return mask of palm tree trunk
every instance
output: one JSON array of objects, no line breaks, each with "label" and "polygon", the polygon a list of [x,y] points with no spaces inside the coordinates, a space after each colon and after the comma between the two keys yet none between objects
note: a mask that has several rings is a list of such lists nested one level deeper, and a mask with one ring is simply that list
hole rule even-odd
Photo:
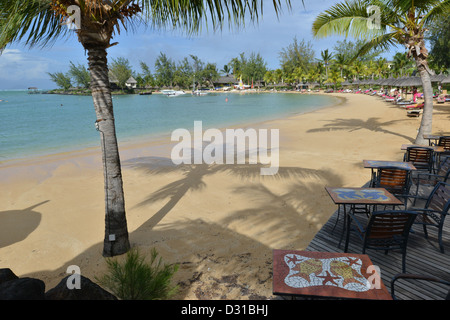
[{"label": "palm tree trunk", "polygon": [[[424,135],[433,133],[432,132],[433,102],[433,92],[430,74],[428,70],[428,65],[427,60],[421,56],[416,56],[416,64],[422,81],[424,100],[424,105],[421,122],[415,142],[417,144],[425,144],[427,143],[423,136]],[[423,45],[422,51],[426,51]]]},{"label": "palm tree trunk", "polygon": [[103,252],[103,256],[109,257],[124,254],[130,249],[125,211],[125,206],[121,168],[119,153],[115,129],[115,125],[112,100],[108,74],[107,57],[106,48],[101,47],[97,48],[87,47],[89,67],[91,78],[91,87],[93,100],[97,118],[96,125],[100,133],[102,154],[104,175],[105,195],[105,234]]}]

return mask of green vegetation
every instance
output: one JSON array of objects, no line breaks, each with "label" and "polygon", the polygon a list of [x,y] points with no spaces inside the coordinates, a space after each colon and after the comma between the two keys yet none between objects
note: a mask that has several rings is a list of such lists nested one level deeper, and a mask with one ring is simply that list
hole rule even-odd
[{"label": "green vegetation", "polygon": [[97,279],[100,284],[111,291],[118,298],[124,300],[160,300],[167,299],[174,295],[178,288],[171,285],[172,278],[178,269],[178,265],[171,265],[163,264],[162,258],[158,256],[156,249],[152,249],[149,263],[145,261],[145,257],[140,253],[138,249],[134,248],[127,252],[124,262],[120,262],[118,258],[107,258],[108,273]]},{"label": "green vegetation", "polygon": [[[421,1],[407,0],[347,0],[334,5],[317,16],[312,27],[313,34],[317,37],[326,37],[332,35],[351,36],[361,40],[363,44],[351,61],[355,60],[357,56],[362,56],[374,50],[386,50],[395,45],[404,46],[407,54],[405,59],[415,61],[415,68],[421,79],[424,98],[424,105],[421,123],[415,142],[419,144],[425,144],[424,134],[432,134],[433,92],[431,77],[434,73],[431,69],[429,51],[425,45],[426,34],[429,28],[435,23],[444,22],[443,27],[448,30],[447,18],[450,12],[450,0],[425,0]],[[449,45],[435,41],[433,49],[439,58],[444,52],[439,49]],[[406,66],[407,62],[400,56],[397,63],[402,63]],[[397,69],[403,71],[404,65]],[[373,12],[372,8],[376,8],[374,16]],[[441,40],[439,36],[433,40]]]},{"label": "green vegetation", "polygon": [[[161,52],[153,64],[153,74],[147,62],[140,61],[140,72],[133,70],[129,61],[123,57],[113,59],[109,67],[111,76],[116,80],[117,86],[113,89],[115,94],[134,93],[126,87],[126,81],[132,76],[137,82],[138,91],[150,88],[178,87],[183,89],[190,90],[194,87],[203,86],[213,88],[216,81],[222,76],[232,76],[237,83],[240,78],[247,84],[261,80],[267,87],[277,84],[282,84],[286,86],[294,86],[299,83],[318,83],[323,86],[330,85],[337,88],[345,81],[362,80],[366,79],[410,76],[417,70],[414,61],[408,57],[407,52],[397,52],[389,62],[386,58],[380,57],[382,50],[373,49],[362,55],[358,55],[365,43],[361,40],[350,41],[346,39],[342,41],[337,41],[332,49],[327,49],[316,54],[312,43],[299,40],[295,37],[290,45],[280,50],[280,68],[272,70],[267,69],[267,63],[259,53],[252,52],[248,57],[244,52],[233,58],[219,71],[216,63],[202,61],[198,56],[190,55],[177,62],[165,53]],[[430,68],[437,73],[443,72],[448,73],[450,61],[449,48],[445,47],[450,43],[450,32],[444,28],[433,28],[430,33],[431,43]],[[73,93],[88,93],[89,83],[88,70],[82,65],[75,66],[71,61],[69,72],[65,74],[61,72],[49,74],[58,87],[65,91],[73,84],[77,84],[78,88],[83,90],[72,90]],[[447,40],[440,42],[438,35]]]}]

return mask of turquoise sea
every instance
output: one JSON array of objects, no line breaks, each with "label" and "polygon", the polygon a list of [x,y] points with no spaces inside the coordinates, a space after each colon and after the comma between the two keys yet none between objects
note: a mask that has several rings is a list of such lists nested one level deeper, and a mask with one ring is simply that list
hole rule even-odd
[{"label": "turquoise sea", "polygon": [[[204,96],[193,96],[189,94],[170,98],[161,94],[113,96],[117,135],[119,143],[170,133],[177,128],[193,129],[194,121],[202,121],[204,130],[208,128],[219,128],[284,117],[289,115],[307,112],[318,108],[336,103],[337,98],[318,95],[283,93],[214,93]],[[97,146],[101,143],[94,125],[96,118],[91,96],[80,96],[45,94],[30,94],[26,91],[0,91],[0,143],[0,161],[45,155]]]}]

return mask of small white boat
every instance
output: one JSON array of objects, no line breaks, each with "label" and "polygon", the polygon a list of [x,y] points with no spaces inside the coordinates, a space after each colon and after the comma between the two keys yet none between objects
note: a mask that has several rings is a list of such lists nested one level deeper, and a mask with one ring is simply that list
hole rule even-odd
[{"label": "small white boat", "polygon": [[191,93],[194,95],[203,96],[201,95],[206,95],[210,92],[209,91],[208,89],[199,89],[195,90]]},{"label": "small white boat", "polygon": [[161,92],[168,97],[173,97],[182,95],[187,94],[183,91],[171,90],[162,90]]}]

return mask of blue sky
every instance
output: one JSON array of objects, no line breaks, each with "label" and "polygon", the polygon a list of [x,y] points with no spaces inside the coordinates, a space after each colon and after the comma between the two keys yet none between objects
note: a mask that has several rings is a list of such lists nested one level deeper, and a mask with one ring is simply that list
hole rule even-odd
[{"label": "blue sky", "polygon": [[[189,37],[178,31],[158,31],[139,29],[134,32],[123,32],[113,40],[120,43],[108,50],[108,58],[126,57],[136,71],[140,71],[139,62],[144,61],[150,66],[152,73],[155,60],[161,51],[176,62],[191,54],[198,56],[202,61],[216,63],[219,70],[234,57],[238,56],[241,52],[245,52],[248,56],[251,52],[260,53],[268,65],[269,69],[279,68],[279,52],[293,42],[294,36],[299,40],[311,41],[318,58],[321,51],[327,49],[332,50],[337,40],[343,40],[343,37],[330,37],[322,39],[314,39],[311,30],[312,22],[317,15],[341,0],[305,0],[305,8],[299,0],[292,0],[293,9],[289,12],[285,9],[278,20],[270,1],[266,1],[264,13],[262,18],[257,25],[248,24],[244,29],[230,31],[226,28],[219,32],[214,33],[205,31],[198,35]],[[67,39],[58,41],[51,47],[43,49],[37,48],[30,49],[20,44],[15,44],[7,48],[0,57],[0,89],[25,89],[31,86],[35,86],[41,89],[50,89],[55,87],[54,83],[49,80],[48,72],[67,72],[70,61],[87,65],[87,57],[81,45],[74,34]],[[386,52],[384,56],[389,58],[395,53],[395,49],[391,52]]]}]

